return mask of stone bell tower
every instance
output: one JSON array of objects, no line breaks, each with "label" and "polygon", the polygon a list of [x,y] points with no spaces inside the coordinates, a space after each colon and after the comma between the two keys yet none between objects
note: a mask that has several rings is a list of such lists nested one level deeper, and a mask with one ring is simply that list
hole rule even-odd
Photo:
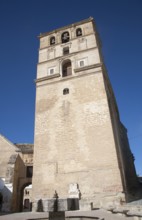
[{"label": "stone bell tower", "polygon": [[120,121],[117,106],[113,92],[103,61],[101,54],[101,45],[93,18],[91,18],[39,35],[40,44],[39,55],[39,60],[37,68],[36,91],[35,133],[34,148],[33,192],[33,209],[36,210],[37,202],[40,198],[44,202],[51,199],[56,189],[60,199],[71,198],[79,198],[79,209],[90,209],[90,204],[99,206],[108,202],[110,203],[114,201],[119,202],[128,199],[129,192],[137,183],[134,165],[133,164],[133,157],[130,150],[127,138],[127,131]]}]

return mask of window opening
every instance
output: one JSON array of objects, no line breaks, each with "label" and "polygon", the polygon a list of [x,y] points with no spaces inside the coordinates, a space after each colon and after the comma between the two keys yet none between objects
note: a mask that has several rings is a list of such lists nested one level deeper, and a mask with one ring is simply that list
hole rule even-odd
[{"label": "window opening", "polygon": [[67,88],[66,87],[63,91],[63,95],[69,94],[69,89]]},{"label": "window opening", "polygon": [[72,71],[71,62],[72,61],[68,60],[63,64],[62,69],[62,76],[65,77],[71,75],[72,75]]},{"label": "window opening", "polygon": [[84,61],[82,61],[84,60],[80,61],[80,67],[83,67],[84,65]]},{"label": "window opening", "polygon": [[69,47],[65,47],[64,49],[63,47],[63,55],[65,55],[69,54]]},{"label": "window opening", "polygon": [[69,41],[70,39],[69,32],[63,32],[61,36],[62,43],[65,43]]},{"label": "window opening", "polygon": [[50,69],[49,72],[51,76],[54,72],[54,69]]},{"label": "window opening", "polygon": [[54,36],[50,38],[50,45],[56,44],[55,43],[55,37]]},{"label": "window opening", "polygon": [[82,30],[83,29],[80,28],[76,29],[76,36],[79,37],[77,36],[82,36]]},{"label": "window opening", "polygon": [[32,178],[33,172],[33,166],[27,166],[26,175],[27,178]]}]

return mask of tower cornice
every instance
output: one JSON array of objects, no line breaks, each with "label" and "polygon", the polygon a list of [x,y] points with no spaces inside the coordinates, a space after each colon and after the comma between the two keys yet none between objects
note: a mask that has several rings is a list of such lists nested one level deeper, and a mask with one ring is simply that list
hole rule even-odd
[{"label": "tower cornice", "polygon": [[81,25],[85,23],[89,23],[87,22],[91,21],[95,22],[94,21],[93,17],[89,17],[88,19],[85,19],[79,22],[77,22],[73,24],[68,25],[60,28],[55,29],[55,30],[43,33],[39,33],[41,34],[37,37],[40,38],[45,37],[45,36],[56,33],[65,29],[72,28],[70,27],[75,27]]}]

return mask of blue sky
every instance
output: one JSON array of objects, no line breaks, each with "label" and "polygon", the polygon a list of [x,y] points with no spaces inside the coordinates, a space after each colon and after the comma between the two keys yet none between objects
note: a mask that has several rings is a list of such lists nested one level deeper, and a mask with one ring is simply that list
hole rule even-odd
[{"label": "blue sky", "polygon": [[136,170],[139,175],[142,175],[142,101],[141,97],[142,91],[142,6],[142,0],[90,0],[86,1],[78,0],[67,1],[63,0],[58,1],[54,0],[0,0],[0,90],[0,133],[14,143],[32,143],[34,134],[35,89],[34,80],[36,76],[36,69],[38,57],[38,52],[39,44],[37,36],[40,34],[90,17],[94,17],[102,43],[102,48],[105,62],[118,104],[121,120],[128,130],[128,135],[131,149],[135,157]]}]

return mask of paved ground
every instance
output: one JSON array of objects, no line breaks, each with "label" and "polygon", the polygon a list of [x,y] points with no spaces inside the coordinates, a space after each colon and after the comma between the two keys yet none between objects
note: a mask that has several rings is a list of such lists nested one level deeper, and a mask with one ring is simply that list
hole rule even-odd
[{"label": "paved ground", "polygon": [[44,213],[34,212],[36,213],[32,212],[24,212],[20,213],[6,214],[2,213],[4,214],[0,216],[0,220],[20,220],[35,219],[46,218],[48,217],[48,213],[42,212]]},{"label": "paved ground", "polygon": [[[136,215],[132,214],[134,215],[126,216],[125,214],[117,213],[113,213],[109,211],[107,211],[103,209],[98,209],[100,210],[82,211],[69,211],[65,212],[65,217],[67,220],[69,216],[70,218],[70,220],[75,220],[76,218],[74,217],[78,217],[78,219],[85,219],[85,216],[87,220],[88,218],[86,217],[91,217],[92,219],[109,220],[127,220],[142,219],[142,209],[141,212],[137,212]],[[0,220],[36,220],[45,220],[49,218],[48,212],[24,212],[20,213],[0,213]],[[135,217],[133,216],[138,216],[141,218]],[[74,218],[71,218],[72,217]]]},{"label": "paved ground", "polygon": [[[117,214],[113,214],[110,212],[105,211],[107,210],[99,209],[101,210],[83,211],[69,211],[65,212],[65,216],[66,218],[69,217],[72,219],[69,220],[72,220],[76,218],[74,217],[77,217],[81,219],[86,219],[82,217],[90,217],[95,219],[106,220],[134,220],[134,218],[132,217],[127,217],[123,215]],[[39,220],[43,220],[48,218],[48,212],[22,212],[22,213],[4,214],[0,216],[0,220],[31,220],[35,219]]]}]

